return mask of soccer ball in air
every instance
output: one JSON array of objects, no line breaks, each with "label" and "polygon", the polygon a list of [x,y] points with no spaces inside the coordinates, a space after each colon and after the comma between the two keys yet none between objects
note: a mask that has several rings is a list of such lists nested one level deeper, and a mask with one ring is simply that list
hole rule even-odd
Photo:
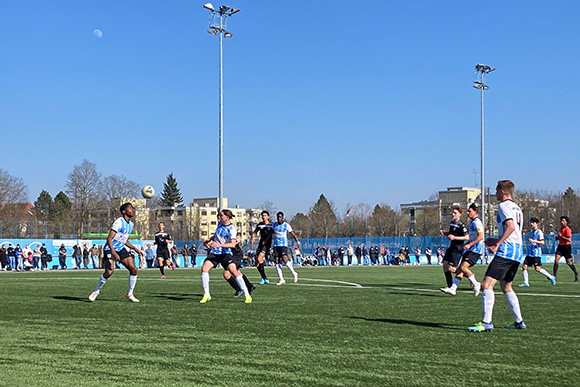
[{"label": "soccer ball in air", "polygon": [[143,187],[141,192],[143,197],[144,198],[148,199],[153,197],[155,193],[155,191],[153,187],[149,185],[147,185]]}]

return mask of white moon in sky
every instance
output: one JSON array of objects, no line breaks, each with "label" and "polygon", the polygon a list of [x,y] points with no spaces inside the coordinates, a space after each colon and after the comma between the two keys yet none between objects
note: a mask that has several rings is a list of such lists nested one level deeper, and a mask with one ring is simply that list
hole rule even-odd
[{"label": "white moon in sky", "polygon": [[103,35],[101,30],[97,29],[96,28],[93,32],[94,36],[98,38],[101,38],[102,36]]}]

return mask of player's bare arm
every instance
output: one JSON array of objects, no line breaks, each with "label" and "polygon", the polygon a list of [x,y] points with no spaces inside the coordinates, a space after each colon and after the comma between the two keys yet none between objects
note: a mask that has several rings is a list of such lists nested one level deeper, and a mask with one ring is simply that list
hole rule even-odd
[{"label": "player's bare arm", "polygon": [[489,247],[489,250],[493,253],[495,253],[500,245],[504,242],[505,242],[515,229],[515,225],[513,219],[508,219],[504,222],[505,226],[504,232],[500,239],[493,245]]}]

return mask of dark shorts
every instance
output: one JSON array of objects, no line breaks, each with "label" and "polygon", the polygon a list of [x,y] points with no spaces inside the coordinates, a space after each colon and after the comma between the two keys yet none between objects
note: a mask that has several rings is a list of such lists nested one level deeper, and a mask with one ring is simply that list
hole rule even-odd
[{"label": "dark shorts", "polygon": [[469,263],[469,267],[474,266],[481,257],[481,255],[480,254],[473,251],[467,251],[463,254],[462,261],[462,262],[466,262]]},{"label": "dark shorts", "polygon": [[169,260],[170,258],[170,254],[168,249],[166,248],[168,247],[158,247],[157,250],[157,258],[161,258],[165,260]]},{"label": "dark shorts", "polygon": [[495,256],[488,267],[485,275],[495,279],[499,281],[512,282],[516,275],[519,267],[519,262],[508,259],[501,257]]},{"label": "dark shorts", "polygon": [[234,250],[232,258],[232,260],[235,264],[237,269],[239,269],[241,265],[241,263],[243,259],[243,253],[240,251],[238,251]]},{"label": "dark shorts", "polygon": [[288,247],[286,246],[275,246],[273,252],[274,254],[272,255],[276,258],[280,258],[284,255],[288,256]]},{"label": "dark shorts", "polygon": [[[114,265],[111,265],[111,261],[114,261],[114,258],[110,250],[104,250],[103,253],[103,264],[106,269],[110,269],[114,268]],[[121,261],[129,257],[133,257],[128,250],[123,248],[120,251],[116,251],[119,256]]]},{"label": "dark shorts", "polygon": [[529,266],[542,266],[541,259],[541,257],[537,257],[527,256],[526,257],[524,261],[524,265]]},{"label": "dark shorts", "polygon": [[219,264],[226,270],[230,263],[235,263],[235,262],[232,255],[228,254],[214,254],[210,252],[205,260],[206,261],[208,261],[212,263],[214,268]]},{"label": "dark shorts", "polygon": [[558,245],[556,252],[556,254],[565,258],[572,258],[571,249],[571,245]]},{"label": "dark shorts", "polygon": [[457,267],[458,267],[460,261],[462,257],[463,251],[460,249],[453,247],[454,248],[451,247],[446,250],[443,260],[443,262],[448,262],[450,266]]},{"label": "dark shorts", "polygon": [[256,256],[260,254],[262,252],[266,255],[268,255],[269,252],[271,247],[271,240],[269,240],[265,242],[261,241],[259,241],[258,246],[256,252]]}]

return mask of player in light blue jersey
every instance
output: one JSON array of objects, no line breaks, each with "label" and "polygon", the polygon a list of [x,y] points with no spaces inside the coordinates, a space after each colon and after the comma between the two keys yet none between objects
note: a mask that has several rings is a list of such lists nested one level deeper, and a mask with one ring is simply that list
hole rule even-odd
[{"label": "player in light blue jersey", "polygon": [[293,275],[294,283],[298,283],[298,275],[293,267],[292,261],[288,259],[288,241],[287,234],[289,233],[295,240],[299,248],[301,248],[301,244],[298,238],[292,229],[291,225],[284,221],[284,213],[280,211],[277,214],[277,222],[273,223],[274,235],[273,249],[276,265],[276,269],[279,276],[279,281],[276,285],[282,285],[286,283],[283,277],[281,266],[280,258]]},{"label": "player in light blue jersey", "polygon": [[543,232],[539,228],[539,218],[533,217],[529,219],[532,230],[529,235],[529,246],[528,253],[522,266],[522,271],[524,282],[518,286],[523,287],[529,287],[529,281],[527,268],[530,266],[534,266],[536,272],[538,272],[546,277],[550,281],[552,285],[556,285],[556,280],[555,276],[550,275],[546,270],[542,268],[541,257],[541,246],[545,244]]},{"label": "player in light blue jersey", "polygon": [[200,302],[204,304],[211,300],[209,285],[210,280],[209,273],[210,270],[220,264],[224,269],[229,271],[234,278],[240,289],[245,294],[245,303],[251,303],[252,299],[243,277],[236,265],[232,250],[236,247],[237,241],[237,232],[233,224],[231,224],[231,220],[234,216],[231,210],[225,209],[219,212],[218,217],[219,223],[214,235],[210,238],[204,241],[204,245],[211,249],[201,268],[201,278],[204,295]]},{"label": "player in light blue jersey", "polygon": [[513,195],[515,188],[514,183],[509,180],[499,180],[496,189],[496,196],[500,204],[498,205],[497,220],[499,240],[494,238],[486,241],[490,251],[495,256],[489,266],[481,283],[482,293],[483,315],[482,321],[467,329],[473,332],[487,332],[493,330],[492,317],[495,300],[494,286],[499,281],[508,305],[514,317],[514,323],[505,326],[505,328],[525,329],[526,325],[523,320],[518,298],[512,287],[512,283],[519,266],[523,262],[522,239],[523,215],[521,209],[513,200]]},{"label": "player in light blue jersey", "polygon": [[103,259],[104,273],[100,278],[96,288],[89,297],[90,302],[95,301],[99,294],[101,289],[109,277],[113,274],[115,266],[115,262],[120,262],[129,270],[129,287],[126,299],[133,302],[140,302],[133,294],[137,278],[137,268],[135,264],[134,259],[128,249],[133,249],[140,255],[144,255],[144,252],[132,245],[128,240],[134,226],[130,219],[135,215],[135,210],[131,203],[125,203],[119,208],[122,216],[115,220],[107,237],[107,241],[103,251]]},{"label": "player in light blue jersey", "polygon": [[480,259],[483,252],[484,245],[483,241],[484,235],[483,225],[478,216],[479,209],[475,203],[472,203],[469,207],[467,212],[470,222],[468,229],[469,237],[469,242],[464,245],[462,259],[457,270],[451,286],[446,288],[442,288],[441,291],[455,296],[459,283],[465,274],[473,286],[474,296],[477,297],[480,293],[481,285],[476,279],[474,273],[469,269]]}]

